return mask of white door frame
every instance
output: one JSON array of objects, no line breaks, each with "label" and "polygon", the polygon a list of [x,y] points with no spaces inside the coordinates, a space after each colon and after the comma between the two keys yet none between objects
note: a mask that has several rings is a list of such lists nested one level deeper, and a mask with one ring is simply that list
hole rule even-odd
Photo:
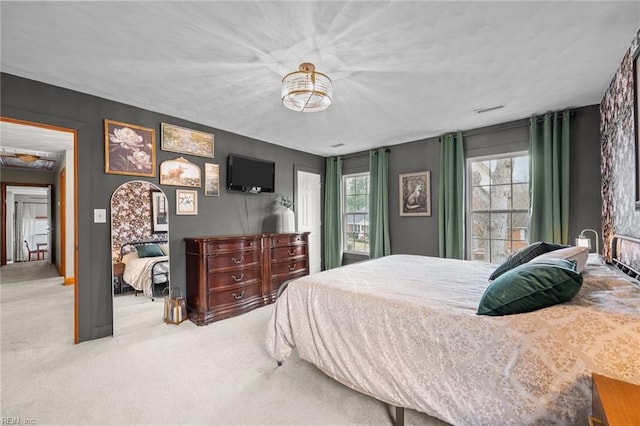
[{"label": "white door frame", "polygon": [[[323,240],[322,236],[323,232],[323,208],[324,204],[323,189],[324,181],[323,179],[324,175],[322,170],[306,166],[294,165],[294,207],[301,201],[297,199],[298,197],[298,172],[304,172],[319,175],[321,188],[320,191],[319,215],[320,219],[320,234],[317,239],[318,243],[318,247],[312,248],[320,252],[320,270],[324,269],[323,248]],[[298,220],[298,211],[296,207],[296,213],[295,217],[296,223],[296,229],[300,231]]]}]

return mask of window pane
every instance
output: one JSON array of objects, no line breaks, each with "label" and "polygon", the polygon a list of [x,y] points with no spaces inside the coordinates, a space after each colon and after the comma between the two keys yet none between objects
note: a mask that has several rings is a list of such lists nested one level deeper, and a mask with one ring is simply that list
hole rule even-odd
[{"label": "window pane", "polygon": [[356,193],[356,182],[355,178],[345,178],[345,194],[348,195],[352,195]]},{"label": "window pane", "polygon": [[491,200],[490,204],[491,210],[511,210],[511,185],[497,185],[491,187]]},{"label": "window pane", "polygon": [[529,218],[528,213],[513,213],[512,218],[513,240],[528,241],[528,230]]},{"label": "window pane", "polygon": [[472,214],[472,238],[489,238],[490,234],[490,214]]},{"label": "window pane", "polygon": [[511,244],[509,241],[499,240],[491,240],[491,263],[501,263],[505,261],[507,257],[511,254]]},{"label": "window pane", "polygon": [[480,161],[476,162],[472,162],[472,186],[489,185],[490,183],[490,161]]},{"label": "window pane", "polygon": [[499,213],[497,214],[491,214],[490,223],[491,221],[491,230],[490,235],[491,239],[502,239],[504,240],[511,239],[510,232],[511,232],[510,219],[511,214],[507,213]]},{"label": "window pane", "polygon": [[483,239],[478,239],[474,238],[472,241],[472,253],[471,260],[476,260],[490,262],[489,253],[489,240]]},{"label": "window pane", "polygon": [[523,183],[519,184],[513,184],[513,209],[520,209],[524,210],[528,209],[529,205],[529,187],[528,183]]},{"label": "window pane", "polygon": [[345,198],[345,211],[350,212],[352,212],[356,211],[356,196],[352,195],[347,195]]},{"label": "window pane", "polygon": [[489,200],[490,186],[479,186],[473,188],[473,195],[472,210],[490,210],[490,198]]},{"label": "window pane", "polygon": [[506,159],[492,160],[491,163],[491,185],[504,184],[511,183],[511,177],[512,163],[511,158],[504,158]]},{"label": "window pane", "polygon": [[513,159],[513,182],[517,183],[528,182],[529,180],[529,157],[517,157]]},{"label": "window pane", "polygon": [[358,212],[364,211],[368,211],[368,196],[366,195],[360,195],[356,196],[356,206],[355,211],[360,211]]},{"label": "window pane", "polygon": [[356,192],[359,194],[367,194],[368,192],[368,177],[366,176],[360,176],[355,179],[356,181]]}]

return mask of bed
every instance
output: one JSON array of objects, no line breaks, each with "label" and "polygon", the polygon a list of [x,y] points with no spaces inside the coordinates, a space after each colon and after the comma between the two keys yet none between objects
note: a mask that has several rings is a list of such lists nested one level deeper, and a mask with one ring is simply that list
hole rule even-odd
[{"label": "bed", "polygon": [[[579,293],[568,302],[528,313],[503,316],[477,316],[478,305],[495,265],[476,262],[407,255],[394,255],[318,273],[292,281],[276,302],[264,342],[270,356],[281,364],[294,348],[301,357],[346,386],[396,407],[411,408],[456,425],[479,424],[586,424],[591,410],[591,373],[595,372],[640,385],[640,283],[592,253],[582,274],[583,282]],[[630,246],[640,254],[640,241],[618,237],[613,244]],[[637,275],[637,265],[626,264],[627,271]]]},{"label": "bed", "polygon": [[123,278],[124,284],[131,286],[134,290],[134,293],[141,292],[152,299],[161,296],[162,292],[169,284],[169,265],[168,246],[166,241],[152,240],[154,241],[134,241],[123,244],[121,248],[122,254],[122,261],[125,265],[124,269]]}]

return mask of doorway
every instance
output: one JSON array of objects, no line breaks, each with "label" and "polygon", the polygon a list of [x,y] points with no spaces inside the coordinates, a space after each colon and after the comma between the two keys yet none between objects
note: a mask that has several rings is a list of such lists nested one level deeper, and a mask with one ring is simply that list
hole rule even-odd
[{"label": "doorway", "polygon": [[313,171],[296,167],[295,183],[296,189],[296,212],[297,228],[298,232],[310,232],[309,237],[309,251],[310,273],[320,272],[321,268],[321,216],[321,206],[322,192],[321,175],[318,171]]},{"label": "doorway", "polygon": [[53,254],[51,248],[51,240],[55,238],[52,227],[51,206],[51,197],[53,193],[52,185],[37,185],[33,186],[25,185],[7,185],[4,191],[5,195],[7,213],[5,217],[6,241],[6,263],[10,264],[18,262],[38,261],[43,260],[50,264]]},{"label": "doorway", "polygon": [[[74,284],[78,273],[77,204],[77,130],[5,117],[0,117],[0,130],[1,140],[0,167],[2,171],[1,210],[0,265],[6,265],[8,251],[15,248],[15,229],[11,231],[14,236],[11,246],[7,246],[7,235],[11,228],[6,223],[13,223],[13,218],[7,215],[7,187],[12,186],[49,188],[47,210],[44,214],[36,208],[36,230],[32,241],[33,258],[45,256],[45,248],[47,258],[63,275],[66,284]],[[78,343],[78,288],[74,285],[74,342]],[[60,181],[59,175],[63,169],[66,174],[65,186],[66,204],[59,201],[60,188],[56,188]],[[64,268],[60,264],[62,251],[66,254]],[[42,215],[49,218],[47,224],[42,226]],[[65,238],[61,238],[61,229],[65,229]],[[64,217],[65,222],[62,227],[59,220]]]}]

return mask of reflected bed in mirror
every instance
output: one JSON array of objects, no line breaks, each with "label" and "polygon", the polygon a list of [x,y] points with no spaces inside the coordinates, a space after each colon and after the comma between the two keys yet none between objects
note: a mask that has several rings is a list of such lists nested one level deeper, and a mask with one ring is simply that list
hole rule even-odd
[{"label": "reflected bed in mirror", "polygon": [[153,300],[162,298],[164,289],[170,284],[168,232],[169,226],[168,219],[167,200],[163,191],[157,185],[143,181],[130,181],[119,186],[114,192],[111,199],[111,247],[113,262],[113,293],[120,296],[143,294]]}]

